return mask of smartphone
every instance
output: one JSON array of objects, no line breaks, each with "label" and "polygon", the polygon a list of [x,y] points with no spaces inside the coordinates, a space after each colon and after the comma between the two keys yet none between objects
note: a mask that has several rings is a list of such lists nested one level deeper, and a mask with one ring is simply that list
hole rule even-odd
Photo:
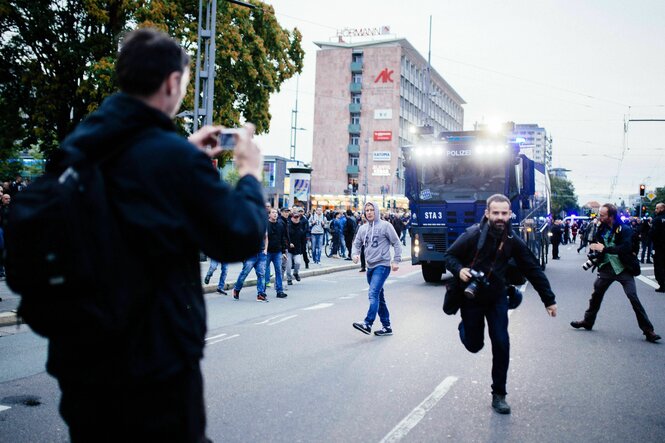
[{"label": "smartphone", "polygon": [[221,131],[219,138],[219,146],[224,150],[233,150],[236,146],[238,135],[241,130],[240,128],[226,128]]}]

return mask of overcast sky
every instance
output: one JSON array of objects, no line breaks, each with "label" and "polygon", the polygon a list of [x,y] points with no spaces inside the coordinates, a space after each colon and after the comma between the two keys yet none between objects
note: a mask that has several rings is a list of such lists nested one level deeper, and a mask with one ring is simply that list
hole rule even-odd
[{"label": "overcast sky", "polygon": [[[297,158],[309,162],[312,156],[312,140],[316,47],[313,41],[328,41],[341,28],[389,25],[398,38],[406,38],[426,58],[428,49],[428,21],[432,14],[432,65],[465,100],[464,129],[472,129],[474,122],[498,120],[540,124],[553,138],[553,166],[567,168],[582,205],[590,200],[607,201],[618,171],[613,202],[636,194],[640,183],[645,183],[648,190],[665,185],[665,122],[629,122],[624,152],[624,119],[665,119],[665,0],[469,0],[461,1],[439,0],[339,0],[333,1],[280,0],[272,2],[281,26],[291,29],[296,26],[303,34],[303,47],[306,52],[304,69],[299,81],[299,126],[308,130],[298,131]],[[282,91],[271,99],[271,133],[258,138],[266,154],[289,156],[291,110],[296,101],[296,80],[283,83]]]}]

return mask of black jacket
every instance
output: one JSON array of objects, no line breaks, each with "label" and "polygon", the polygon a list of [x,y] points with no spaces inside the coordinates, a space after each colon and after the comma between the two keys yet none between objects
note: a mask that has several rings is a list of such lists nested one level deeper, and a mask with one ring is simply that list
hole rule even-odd
[{"label": "black jacket", "polygon": [[353,240],[354,237],[357,230],[357,224],[355,218],[356,217],[346,216],[346,222],[344,226],[344,236],[345,240]]},{"label": "black jacket", "polygon": [[[603,223],[598,228],[593,241],[605,245],[605,237],[610,230],[613,237],[614,246],[606,246],[602,252],[606,254],[614,254],[618,256],[622,264],[628,269],[635,265],[635,255],[633,252],[633,231],[629,224],[622,224],[618,220],[610,227]],[[608,263],[602,267],[610,266]]]},{"label": "black jacket", "polygon": [[275,223],[268,222],[268,246],[267,251],[270,253],[274,253],[279,252],[286,253],[288,248],[288,244],[286,235],[286,231],[283,223],[278,220]]},{"label": "black jacket", "polygon": [[560,225],[556,224],[552,224],[550,228],[550,233],[552,234],[551,241],[553,243],[561,243],[562,239],[563,229]]},{"label": "black jacket", "polygon": [[[556,303],[555,296],[545,275],[541,269],[537,259],[522,240],[508,227],[504,238],[496,234],[490,229],[487,219],[483,218],[482,222],[468,228],[450,247],[444,257],[446,267],[458,280],[460,270],[465,267],[470,267],[472,263],[475,270],[483,271],[487,276],[491,268],[493,273],[489,276],[490,290],[496,296],[503,293],[506,283],[506,276],[509,270],[509,260],[513,258],[519,270],[533,285],[546,307]],[[497,252],[503,238],[504,244],[501,252]]]},{"label": "black jacket", "polygon": [[288,238],[290,243],[294,245],[294,247],[288,249],[290,253],[295,254],[303,254],[305,249],[306,239],[306,223],[302,223],[302,219],[297,223],[293,222],[292,218],[289,218],[287,225]]},{"label": "black jacket", "polygon": [[235,189],[220,181],[218,173],[206,155],[179,135],[168,116],[125,94],[117,94],[106,99],[98,110],[85,119],[62,144],[75,146],[93,156],[101,156],[116,144],[127,144],[127,148],[104,166],[107,189],[125,239],[124,272],[117,277],[127,283],[137,314],[127,336],[104,342],[90,343],[86,337],[50,340],[47,370],[62,381],[81,383],[148,377],[154,379],[165,378],[202,359],[206,329],[206,315],[200,277],[199,251],[221,262],[241,261],[257,253],[266,232],[266,221],[261,184],[253,177],[247,176],[240,179]]},{"label": "black jacket", "polygon": [[662,254],[665,250],[665,214],[659,214],[654,217],[652,221],[652,225],[649,234],[650,239],[653,243],[653,249]]}]

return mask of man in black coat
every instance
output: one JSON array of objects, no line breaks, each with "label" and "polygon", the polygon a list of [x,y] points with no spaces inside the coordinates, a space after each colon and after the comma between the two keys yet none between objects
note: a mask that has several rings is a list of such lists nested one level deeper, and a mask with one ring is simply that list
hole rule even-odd
[{"label": "man in black coat", "polygon": [[562,242],[563,230],[560,220],[555,220],[552,225],[550,229],[550,235],[551,233],[550,241],[552,245],[552,259],[560,259],[559,254],[559,246]]},{"label": "man in black coat", "polygon": [[661,202],[656,205],[655,212],[656,214],[652,221],[652,225],[649,234],[649,241],[652,243],[654,251],[654,271],[656,280],[660,286],[656,290],[656,292],[665,293],[665,203]]},{"label": "man in black coat", "polygon": [[349,208],[346,212],[346,222],[344,225],[344,229],[343,236],[344,234],[344,239],[348,253],[346,260],[351,260],[351,254],[352,246],[355,234],[357,230],[357,223],[354,214]]},{"label": "man in black coat", "polygon": [[[656,333],[637,295],[634,275],[639,274],[639,264],[636,256],[632,250],[632,242],[633,232],[629,225],[622,224],[615,205],[607,203],[600,208],[598,217],[600,224],[593,242],[589,246],[590,250],[602,254],[597,260],[598,264],[598,273],[587,311],[582,321],[571,321],[571,326],[576,329],[583,328],[590,331],[593,327],[606,291],[613,282],[618,281],[622,286],[631,304],[636,316],[639,327],[645,336],[647,341],[654,343],[662,338]],[[636,265],[637,269],[633,269]]]},{"label": "man in black coat", "polygon": [[122,92],[106,99],[98,110],[85,119],[62,144],[79,148],[92,156],[101,156],[118,144],[127,144],[126,149],[105,164],[103,173],[125,242],[121,247],[128,252],[122,259],[124,270],[117,282],[126,285],[129,299],[134,301],[127,316],[134,319],[119,337],[57,336],[50,339],[47,371],[57,378],[62,391],[60,411],[69,428],[71,441],[152,441],[199,442],[205,439],[205,410],[200,365],[206,336],[206,312],[200,277],[199,250],[220,262],[238,261],[258,253],[266,228],[266,220],[261,187],[261,153],[250,139],[252,128],[239,134],[234,155],[240,178],[234,189],[220,181],[210,157],[218,155],[222,150],[216,146],[221,127],[204,127],[186,140],[178,134],[172,120],[180,107],[189,80],[189,58],[176,42],[161,32],[146,28],[129,33],[122,44],[116,65],[117,78]]},{"label": "man in black coat", "polygon": [[[481,223],[468,228],[453,244],[448,250],[444,258],[447,269],[455,276],[457,285],[466,287],[461,303],[461,321],[458,327],[460,338],[466,349],[473,353],[480,351],[484,344],[484,328],[487,321],[493,356],[492,373],[492,406],[497,413],[510,414],[510,408],[505,399],[507,376],[509,361],[508,308],[507,277],[511,258],[515,261],[522,274],[531,282],[545,306],[549,316],[556,316],[557,309],[554,293],[536,258],[521,239],[513,233],[510,224],[511,217],[510,200],[502,194],[495,194],[488,198],[484,217]],[[472,270],[484,273],[487,285],[479,284],[473,296],[466,293],[471,290]]]}]

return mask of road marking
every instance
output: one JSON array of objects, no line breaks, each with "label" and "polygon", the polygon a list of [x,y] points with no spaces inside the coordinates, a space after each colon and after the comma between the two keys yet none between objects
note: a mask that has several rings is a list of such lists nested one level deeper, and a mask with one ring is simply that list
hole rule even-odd
[{"label": "road marking", "polygon": [[384,285],[387,285],[395,283],[396,280],[388,280],[384,282]]},{"label": "road marking", "polygon": [[420,270],[416,270],[416,271],[411,272],[404,275],[402,275],[395,278],[397,278],[404,279],[409,277],[413,275],[420,274],[421,272]]},{"label": "road marking", "polygon": [[282,315],[278,315],[269,318],[263,321],[257,323],[253,323],[256,325],[265,324],[270,322],[271,321],[280,317],[282,317]]},{"label": "road marking", "polygon": [[272,323],[269,323],[268,326],[270,326],[278,324],[285,321],[289,320],[298,316],[297,314],[289,316],[288,316],[281,319]]},{"label": "road marking", "polygon": [[358,296],[358,294],[349,294],[345,296],[337,297],[340,299],[350,299],[354,298]]},{"label": "road marking", "polygon": [[11,409],[11,407],[2,405],[0,405],[0,412]]},{"label": "road marking", "polygon": [[643,276],[644,275],[640,275],[635,278],[637,278],[655,289],[659,288],[659,285],[647,277]]},{"label": "road marking", "polygon": [[[229,336],[218,340],[209,342],[208,344],[211,345],[235,338],[239,336],[239,334],[235,334],[230,336]],[[226,335],[225,333],[224,335]]]},{"label": "road marking", "polygon": [[319,304],[304,308],[301,310],[313,310],[322,309],[330,307],[334,305],[333,303],[319,303]]},{"label": "road marking", "polygon": [[224,333],[218,335],[206,338],[205,341],[212,340],[223,337],[227,335],[228,334]]},{"label": "road marking", "polygon": [[405,437],[411,429],[412,429],[423,419],[427,412],[433,408],[445,395],[458,379],[457,377],[449,376],[444,379],[427,398],[416,407],[381,440],[380,443],[387,443],[399,441]]},{"label": "road marking", "polygon": [[649,271],[654,270],[654,267],[653,266],[649,267],[641,266],[641,270],[644,271]]}]

